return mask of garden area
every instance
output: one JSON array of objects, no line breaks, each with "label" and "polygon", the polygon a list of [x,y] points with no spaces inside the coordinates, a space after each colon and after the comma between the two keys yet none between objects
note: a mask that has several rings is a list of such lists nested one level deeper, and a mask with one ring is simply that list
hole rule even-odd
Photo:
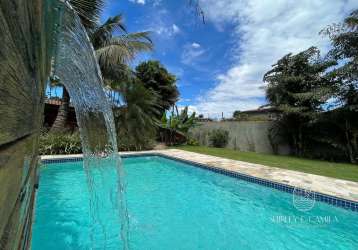
[{"label": "garden area", "polygon": [[[331,166],[341,166],[333,163],[326,163],[303,158],[340,162],[358,163],[358,120],[357,57],[355,40],[357,35],[357,10],[345,18],[344,23],[329,25],[320,35],[330,37],[332,48],[324,58],[315,46],[295,55],[289,54],[278,60],[264,76],[267,107],[275,108],[277,115],[270,123],[266,134],[260,135],[262,140],[269,140],[272,154],[281,154],[277,149],[282,143],[288,146],[288,154],[297,157],[266,155],[266,160],[253,153],[228,151],[232,157],[243,160],[251,161],[274,166],[331,176],[340,176],[346,179],[356,180],[354,165],[345,164],[342,172]],[[240,151],[240,145],[229,146],[233,139],[226,128],[208,130],[204,144],[197,131],[207,122],[201,114],[189,111],[188,107],[178,109],[177,102],[180,97],[177,81],[178,77],[171,73],[158,61],[146,61],[139,63],[133,70],[129,65],[135,56],[152,50],[155,46],[150,37],[150,32],[127,33],[121,14],[110,18],[102,24],[90,28],[90,38],[97,53],[108,97],[113,109],[120,151],[136,151],[153,149],[158,144],[172,145],[208,146],[216,148],[230,147]],[[77,124],[69,128],[68,123],[71,102],[69,94],[60,81],[53,79],[49,88],[62,88],[61,104],[52,124],[45,124],[45,129],[40,139],[40,154],[70,154],[81,153],[81,144]],[[240,112],[236,110],[230,120],[226,118],[221,122],[238,120]],[[220,149],[207,148],[208,152],[227,152]],[[184,147],[186,149],[203,151],[203,147]],[[245,151],[255,151],[255,145],[250,145]],[[119,40],[126,42],[120,45]]]},{"label": "garden area", "polygon": [[358,249],[358,41],[358,5],[353,1],[268,1],[196,0],[184,1],[138,0],[119,1],[115,0],[14,0],[0,2],[0,37],[3,42],[0,48],[0,249],[62,250],[67,249],[185,249]]}]

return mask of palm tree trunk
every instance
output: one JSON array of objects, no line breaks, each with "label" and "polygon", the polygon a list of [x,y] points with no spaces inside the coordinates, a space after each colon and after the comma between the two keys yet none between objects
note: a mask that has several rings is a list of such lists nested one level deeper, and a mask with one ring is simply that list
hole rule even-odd
[{"label": "palm tree trunk", "polygon": [[69,105],[70,97],[68,92],[64,86],[63,89],[62,103],[59,108],[58,111],[57,116],[51,128],[51,132],[62,132],[65,130],[65,126],[67,121],[69,110]]}]

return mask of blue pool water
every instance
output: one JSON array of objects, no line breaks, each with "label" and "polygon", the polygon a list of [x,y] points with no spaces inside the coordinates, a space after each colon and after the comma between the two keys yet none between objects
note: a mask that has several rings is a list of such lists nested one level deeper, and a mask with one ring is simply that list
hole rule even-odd
[{"label": "blue pool water", "polygon": [[[130,228],[130,249],[160,250],[225,249],[358,249],[358,213],[318,202],[309,212],[300,212],[292,205],[292,194],[290,194],[199,168],[183,163],[155,156],[149,157],[136,157],[123,159],[127,181],[127,198]],[[89,215],[89,198],[85,175],[80,161],[63,163],[49,164],[41,169],[40,184],[35,211],[35,221],[33,229],[32,250],[96,249],[103,249],[103,244],[91,245],[89,234],[91,222]],[[106,235],[107,249],[120,249],[121,245],[119,238],[119,220],[109,205],[101,204],[100,209],[109,229]],[[113,169],[106,169],[109,173],[106,180],[107,185],[113,185],[116,180]],[[101,235],[100,229],[94,233]]]}]

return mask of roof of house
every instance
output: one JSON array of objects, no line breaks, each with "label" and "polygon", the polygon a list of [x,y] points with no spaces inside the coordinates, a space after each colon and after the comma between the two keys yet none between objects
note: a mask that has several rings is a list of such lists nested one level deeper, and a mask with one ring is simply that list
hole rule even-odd
[{"label": "roof of house", "polygon": [[250,114],[267,113],[276,113],[280,112],[277,108],[269,106],[263,106],[265,107],[260,107],[257,109],[242,111],[239,113],[244,114]]}]

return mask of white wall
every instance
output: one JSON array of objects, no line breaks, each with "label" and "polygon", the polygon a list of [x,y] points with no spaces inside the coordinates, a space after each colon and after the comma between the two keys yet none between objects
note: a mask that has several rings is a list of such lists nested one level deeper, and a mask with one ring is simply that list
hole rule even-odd
[{"label": "white wall", "polygon": [[[273,123],[269,121],[224,121],[216,122],[204,122],[199,126],[194,128],[190,131],[193,137],[197,139],[201,145],[209,146],[208,135],[211,130],[220,128],[229,131],[229,142],[226,148],[229,148],[241,151],[248,151],[262,153],[268,153],[272,154],[274,152],[269,139],[269,130]],[[280,143],[282,144],[278,146],[278,154],[289,154],[289,145]]]}]

